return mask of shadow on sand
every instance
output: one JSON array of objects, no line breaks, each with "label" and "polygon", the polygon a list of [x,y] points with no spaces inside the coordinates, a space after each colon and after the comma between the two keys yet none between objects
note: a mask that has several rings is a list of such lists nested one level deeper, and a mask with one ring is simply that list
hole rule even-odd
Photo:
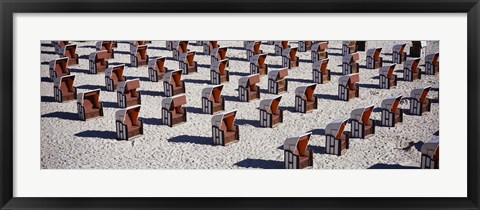
[{"label": "shadow on sand", "polygon": [[252,168],[271,169],[283,169],[283,164],[285,164],[281,161],[274,160],[270,160],[256,159],[248,158],[233,164],[240,167],[248,168]]},{"label": "shadow on sand", "polygon": [[181,143],[191,143],[205,145],[212,145],[212,140],[210,137],[198,136],[185,135],[182,135],[178,136],[168,139],[168,142]]}]

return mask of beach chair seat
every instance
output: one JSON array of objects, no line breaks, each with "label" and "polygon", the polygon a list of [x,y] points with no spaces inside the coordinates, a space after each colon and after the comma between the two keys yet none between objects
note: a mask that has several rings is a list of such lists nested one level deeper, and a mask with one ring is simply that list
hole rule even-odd
[{"label": "beach chair seat", "polygon": [[203,54],[206,55],[212,55],[213,49],[220,47],[220,45],[218,45],[218,41],[207,41],[203,42]]},{"label": "beach chair seat", "polygon": [[175,71],[170,71],[165,74],[163,78],[163,83],[165,96],[169,97],[184,93],[185,93],[185,82],[181,80],[182,74],[182,70],[173,70]]},{"label": "beach chair seat", "polygon": [[389,89],[392,87],[397,86],[397,75],[393,73],[395,68],[396,64],[392,64],[388,66],[384,66],[379,69],[379,87],[382,89]]},{"label": "beach chair seat", "polygon": [[374,134],[375,132],[375,124],[374,120],[370,119],[371,113],[373,112],[374,106],[375,105],[371,105],[367,106],[362,106],[353,110],[352,110],[350,119],[351,127],[350,137],[353,138],[359,138],[364,139],[369,136]]},{"label": "beach chair seat", "polygon": [[117,86],[117,101],[118,107],[123,108],[141,104],[141,94],[138,89],[140,88],[140,80],[137,78],[138,79],[128,80],[119,83]]},{"label": "beach chair seat", "polygon": [[120,82],[123,82],[127,80],[125,76],[123,76],[123,72],[124,70],[125,64],[120,64],[122,65],[112,66],[106,69],[105,74],[106,91],[113,91],[117,90],[117,87]]},{"label": "beach chair seat", "polygon": [[239,101],[249,102],[252,100],[261,98],[260,97],[260,89],[258,85],[255,85],[260,82],[260,75],[258,74],[253,74],[255,75],[250,75],[245,77],[241,77],[239,80],[238,84]]},{"label": "beach chair seat", "polygon": [[355,41],[343,41],[342,44],[342,54],[343,56],[357,52],[357,47],[356,43],[358,43]]},{"label": "beach chair seat", "polygon": [[311,50],[312,49],[313,41],[298,41],[298,51],[301,52],[306,52]]},{"label": "beach chair seat", "polygon": [[79,58],[77,53],[76,52],[77,45],[75,44],[68,44],[62,47],[62,56],[65,57],[69,58],[68,62],[68,66],[75,65],[79,63]]},{"label": "beach chair seat", "polygon": [[182,74],[188,75],[186,74],[198,72],[197,63],[194,59],[195,55],[195,51],[189,51],[180,55],[179,65],[179,69],[182,69]]},{"label": "beach chair seat", "polygon": [[312,84],[304,86],[300,86],[295,89],[295,111],[303,113],[306,113],[314,109],[318,109],[318,98],[314,94],[316,88],[316,84]]},{"label": "beach chair seat", "polygon": [[138,137],[143,135],[143,124],[142,120],[138,118],[141,106],[142,105],[134,105],[136,106],[131,106],[125,109],[119,110],[115,113],[116,123],[116,139],[121,140],[127,140]]},{"label": "beach chair seat", "polygon": [[413,58],[415,59],[410,59],[405,61],[404,65],[403,76],[404,81],[412,81],[416,80],[421,79],[421,69],[418,67],[420,62],[420,58]]},{"label": "beach chair seat", "polygon": [[224,60],[222,60],[215,65],[216,66],[211,66],[210,75],[210,83],[216,85],[224,83],[229,82],[229,71],[227,70],[227,66],[228,60],[226,59]]},{"label": "beach chair seat", "polygon": [[221,93],[223,89],[223,85],[215,85],[217,86],[208,87],[202,90],[202,111],[203,113],[212,114],[225,110],[225,101],[223,96],[221,96]]},{"label": "beach chair seat", "polygon": [[256,61],[252,60],[255,57],[253,56],[260,54],[264,54],[262,50],[260,49],[261,45],[261,41],[248,41],[246,47],[247,60],[251,63],[253,63]]},{"label": "beach chair seat", "polygon": [[169,127],[173,127],[173,126],[187,121],[187,112],[186,108],[182,107],[187,103],[186,95],[184,94],[180,94],[182,95],[177,95],[170,97],[164,98],[162,101],[162,120],[164,125],[168,125]]},{"label": "beach chair seat", "polygon": [[131,42],[130,45],[130,66],[133,67],[145,66],[148,65],[149,57],[147,54],[148,45],[144,44],[140,45],[136,45],[135,42]]},{"label": "beach chair seat", "polygon": [[425,57],[425,70],[427,75],[434,75],[438,73],[439,71],[439,53],[433,53],[435,54],[430,54],[426,56]]},{"label": "beach chair seat", "polygon": [[425,41],[412,41],[412,45],[410,48],[409,56],[412,57],[424,58],[426,53],[427,47],[427,42]]},{"label": "beach chair seat", "polygon": [[288,41],[275,41],[274,44],[274,54],[277,56],[282,56],[283,54],[283,50],[291,47],[290,46],[288,43]]},{"label": "beach chair seat", "polygon": [[92,52],[89,56],[89,70],[91,74],[96,74],[100,72],[104,72],[108,67],[107,54],[107,50],[104,50],[100,51]]},{"label": "beach chair seat", "polygon": [[328,42],[324,41],[321,41],[314,43],[311,48],[311,57],[312,63],[313,63],[319,60],[326,59],[328,58],[328,52],[326,51],[328,47]]},{"label": "beach chair seat", "polygon": [[63,53],[64,48],[65,46],[70,44],[70,42],[68,41],[53,41],[51,42],[53,47],[54,47],[54,52],[59,55],[62,55]]},{"label": "beach chair seat", "polygon": [[421,163],[420,168],[423,169],[439,169],[439,136],[433,136],[432,139],[424,143],[421,148]]},{"label": "beach chair seat", "polygon": [[342,74],[345,75],[356,73],[359,73],[359,65],[358,61],[360,58],[360,54],[357,52],[350,54],[344,56],[342,60]]},{"label": "beach chair seat", "polygon": [[325,143],[325,153],[340,156],[346,152],[349,147],[349,136],[344,133],[344,130],[348,121],[348,118],[338,118],[340,119],[336,119],[328,124],[327,125],[325,129],[326,140]]},{"label": "beach chair seat", "polygon": [[235,142],[239,141],[239,127],[234,123],[237,110],[231,110],[233,111],[224,112],[220,114],[216,115],[212,117],[212,145],[220,145],[225,146]]},{"label": "beach chair seat", "polygon": [[87,92],[79,93],[77,96],[77,110],[80,120],[84,121],[88,119],[96,118],[97,117],[104,116],[103,111],[103,105],[100,101],[99,99],[100,95],[100,89],[94,89],[96,90],[85,91]]},{"label": "beach chair seat", "polygon": [[[228,47],[220,47],[218,44],[218,47],[212,49],[210,57],[211,59],[211,65],[215,65],[222,60],[228,59],[227,53],[228,49]],[[227,62],[226,64],[227,68],[229,66],[229,62]]]},{"label": "beach chair seat", "polygon": [[313,63],[312,66],[312,74],[313,82],[317,84],[323,84],[329,81],[331,81],[331,70],[327,69],[328,63],[329,63],[329,59],[327,58],[319,60],[318,60]]},{"label": "beach chair seat", "polygon": [[407,56],[405,51],[404,53],[404,50],[406,45],[405,43],[403,44],[398,44],[393,46],[392,51],[392,62],[398,64],[399,64],[403,63],[406,59]]},{"label": "beach chair seat", "polygon": [[381,120],[380,124],[383,126],[389,127],[393,127],[397,124],[403,122],[403,110],[399,108],[398,107],[402,98],[401,94],[400,96],[391,97],[384,99],[381,103]]},{"label": "beach chair seat", "polygon": [[267,55],[268,54],[255,54],[250,60],[250,74],[257,74],[264,75],[268,74],[268,66],[265,62]]},{"label": "beach chair seat", "polygon": [[299,66],[299,58],[300,57],[296,56],[297,51],[297,47],[291,47],[283,49],[282,60],[282,67],[285,67],[289,69],[294,68]]},{"label": "beach chair seat", "polygon": [[76,99],[77,97],[77,88],[73,85],[74,83],[75,75],[65,75],[67,76],[57,77],[54,82],[54,98],[56,102],[60,102],[61,103]]},{"label": "beach chair seat", "polygon": [[188,46],[189,41],[180,41],[173,43],[176,44],[172,50],[172,56],[174,60],[180,61],[180,59],[181,55],[187,53],[189,51]]},{"label": "beach chair seat", "polygon": [[260,114],[260,119],[259,119],[261,128],[262,127],[268,127],[272,128],[278,124],[283,122],[283,110],[279,108],[280,100],[281,100],[281,96],[276,96],[276,97],[269,99],[265,99],[261,101],[259,106]]},{"label": "beach chair seat", "polygon": [[288,82],[286,78],[287,75],[288,77],[288,69],[286,68],[281,68],[283,69],[273,70],[269,72],[268,73],[268,93],[273,94],[278,94],[289,91],[288,90]]},{"label": "beach chair seat", "polygon": [[164,57],[156,57],[158,58],[150,59],[148,64],[149,80],[153,82],[158,82],[158,81],[163,79],[163,77],[169,69],[166,67],[165,66],[165,62],[166,58]]},{"label": "beach chair seat", "polygon": [[110,41],[98,41],[96,44],[96,51],[100,51],[105,50],[107,51],[107,55],[106,59],[110,59],[114,58],[114,51],[112,43],[114,42]]},{"label": "beach chair seat", "polygon": [[374,48],[367,50],[366,55],[367,53],[366,62],[366,68],[371,69],[375,69],[380,68],[383,64],[383,57],[380,56],[380,55],[382,48]]},{"label": "beach chair seat", "polygon": [[313,151],[307,147],[311,136],[311,132],[307,132],[309,133],[304,133],[298,134],[292,137],[287,138],[283,145],[284,153],[284,169],[298,169],[313,168]]},{"label": "beach chair seat", "polygon": [[58,58],[50,61],[49,64],[49,73],[50,79],[52,82],[55,81],[56,78],[68,75],[70,75],[70,72],[67,66],[68,66],[68,59],[70,58],[64,57],[62,58]]},{"label": "beach chair seat", "polygon": [[356,84],[359,82],[360,78],[358,73],[354,73],[356,74],[351,74],[343,76],[339,78],[338,95],[339,99],[341,100],[348,101],[353,98],[358,97],[359,97],[359,86]]},{"label": "beach chair seat", "polygon": [[427,96],[431,88],[431,86],[425,86],[427,87],[413,89],[411,92],[410,97],[410,112],[411,114],[420,116],[425,112],[429,112],[431,109],[431,101]]}]

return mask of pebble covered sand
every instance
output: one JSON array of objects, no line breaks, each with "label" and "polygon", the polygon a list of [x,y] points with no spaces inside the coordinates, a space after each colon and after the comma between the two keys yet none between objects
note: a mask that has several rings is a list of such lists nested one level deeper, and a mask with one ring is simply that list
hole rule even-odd
[{"label": "pebble covered sand", "polygon": [[[79,121],[77,113],[76,100],[63,103],[55,102],[53,96],[53,84],[48,77],[49,61],[59,57],[55,52],[49,41],[41,41],[41,169],[252,169],[268,169],[283,168],[284,153],[283,144],[286,138],[302,132],[313,132],[308,147],[314,151],[313,169],[375,169],[420,168],[420,149],[424,142],[429,140],[439,131],[439,74],[433,76],[422,74],[422,79],[411,82],[403,81],[403,64],[397,64],[395,72],[399,78],[397,86],[388,90],[378,88],[378,69],[365,69],[366,52],[360,52],[360,97],[345,101],[337,100],[338,80],[342,71],[342,41],[330,41],[328,51],[330,60],[328,66],[332,73],[331,82],[317,85],[315,94],[318,98],[318,109],[305,114],[294,112],[295,87],[312,83],[312,64],[310,60],[310,51],[297,53],[300,59],[299,67],[289,70],[288,83],[288,92],[282,94],[280,106],[284,110],[284,122],[273,128],[259,128],[259,104],[261,100],[254,100],[248,103],[238,101],[238,78],[249,75],[249,63],[246,59],[246,52],[243,48],[243,41],[219,41],[220,46],[228,46],[228,56],[230,60],[230,83],[224,83],[222,94],[226,98],[225,110],[238,109],[235,123],[239,125],[241,141],[225,146],[212,146],[211,115],[201,113],[201,90],[210,85],[210,56],[203,54],[202,46],[196,46],[194,41],[190,42],[189,49],[197,52],[195,59],[198,63],[198,73],[181,76],[186,85],[188,118],[186,123],[177,125],[172,128],[161,124],[161,102],[163,98],[163,82],[149,82],[147,65],[136,68],[126,65],[124,74],[128,79],[139,78],[141,83],[142,102],[140,116],[144,123],[144,135],[128,141],[115,139],[115,112],[119,109],[116,103],[117,97],[116,92],[105,92],[105,73],[89,74],[88,55],[95,50],[95,41],[75,41],[80,64],[69,67],[71,74],[76,75],[74,85],[78,88],[78,92],[100,88],[101,92],[100,98],[104,107],[104,116],[86,121]],[[404,122],[392,128],[384,127],[377,127],[374,134],[366,139],[350,138],[350,149],[342,156],[325,154],[325,126],[335,119],[342,117],[350,117],[350,112],[359,106],[372,104],[379,107],[382,100],[391,96],[402,95],[409,98],[411,89],[428,85],[432,86],[427,98],[432,99],[431,112],[424,113],[423,116],[404,115]],[[151,58],[160,56],[167,57],[166,67],[170,69],[178,69],[178,61],[172,60],[172,52],[165,49],[165,41],[153,41],[148,48],[148,54]],[[391,64],[393,44],[407,43],[405,50],[407,54],[411,41],[367,41],[367,49],[381,46],[384,65]],[[129,64],[129,42],[120,40],[113,59],[109,60],[109,65]],[[269,66],[269,70],[281,68],[281,56],[273,56],[274,46],[263,42],[261,49],[268,54],[266,62]],[[267,92],[267,76],[262,76],[259,85],[261,89],[261,99],[271,98],[275,96]],[[439,41],[427,41],[427,54],[439,51]],[[380,111],[376,108],[370,119],[380,120]],[[409,100],[402,100],[400,108],[409,110]],[[420,68],[425,71],[424,62],[422,58]],[[291,46],[297,46],[297,41],[290,41]],[[350,131],[349,123],[344,131]]]}]

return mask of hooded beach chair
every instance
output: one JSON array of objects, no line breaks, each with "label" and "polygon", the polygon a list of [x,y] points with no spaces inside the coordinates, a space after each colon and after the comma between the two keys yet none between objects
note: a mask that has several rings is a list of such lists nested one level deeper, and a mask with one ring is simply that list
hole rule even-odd
[{"label": "hooded beach chair", "polygon": [[136,105],[127,108],[119,110],[115,113],[116,125],[116,138],[119,140],[128,140],[143,135],[143,123],[141,119],[139,119],[139,114],[141,105]]},{"label": "hooded beach chair", "polygon": [[326,82],[331,80],[331,71],[328,69],[327,68],[329,61],[328,57],[324,59],[318,60],[313,63],[312,66],[312,72],[313,82],[317,84],[323,84]]},{"label": "hooded beach chair", "polygon": [[132,43],[130,45],[130,66],[134,67],[145,66],[143,65],[148,65],[149,56],[147,54],[148,45],[136,45]]},{"label": "hooded beach chair", "polygon": [[311,136],[311,132],[307,132],[309,133],[304,133],[298,134],[292,137],[287,138],[283,145],[284,153],[284,165],[285,169],[296,169],[313,168],[313,151],[310,149],[308,149],[308,143]]},{"label": "hooded beach chair", "polygon": [[212,123],[212,143],[215,145],[220,145],[225,146],[235,142],[239,141],[239,126],[234,123],[237,110],[232,111],[224,112],[220,114],[213,116],[211,121]]},{"label": "hooded beach chair", "polygon": [[162,121],[164,125],[168,125],[170,127],[180,123],[188,121],[187,120],[187,109],[183,107],[187,102],[186,95],[184,94],[180,94],[182,95],[177,95],[170,97],[164,98],[162,101]]},{"label": "hooded beach chair", "polygon": [[56,102],[60,102],[60,103],[76,99],[77,95],[77,88],[73,86],[75,77],[75,75],[65,75],[67,76],[57,77],[54,82],[54,98]]},{"label": "hooded beach chair", "polygon": [[403,110],[399,108],[398,107],[402,98],[402,96],[394,96],[396,97],[392,97],[384,99],[381,103],[381,124],[382,126],[393,127],[397,124],[401,122],[403,122]]},{"label": "hooded beach chair", "polygon": [[301,52],[306,52],[312,49],[312,47],[313,41],[298,41],[298,51]]},{"label": "hooded beach chair", "polygon": [[283,122],[283,110],[279,108],[279,105],[282,97],[280,96],[276,96],[276,97],[269,99],[265,99],[261,101],[259,106],[260,112],[260,126],[263,127],[269,127],[271,128],[278,124]]},{"label": "hooded beach chair", "polygon": [[247,59],[248,61],[252,62],[252,58],[256,55],[261,54],[263,54],[263,51],[260,49],[261,45],[261,41],[250,41],[252,42],[248,42],[246,47]]},{"label": "hooded beach chair", "polygon": [[207,41],[203,42],[203,51],[204,55],[212,55],[212,52],[214,48],[217,48],[221,46],[219,44],[218,46],[218,41]]},{"label": "hooded beach chair", "polygon": [[125,64],[120,64],[122,65],[112,66],[106,70],[105,71],[105,86],[108,92],[109,91],[115,91],[117,88],[118,83],[127,81],[127,77],[123,76],[123,71],[125,68]]},{"label": "hooded beach chair", "polygon": [[396,64],[390,64],[392,65],[384,66],[380,67],[379,72],[379,87],[382,89],[389,89],[394,86],[397,86],[397,76],[398,75],[394,74],[394,71]]},{"label": "hooded beach chair", "polygon": [[183,54],[187,53],[189,51],[188,46],[189,41],[178,41],[178,44],[176,45],[174,45],[174,47],[172,51],[172,56],[174,60],[180,60],[180,55]]},{"label": "hooded beach chair", "polygon": [[283,50],[282,59],[282,67],[286,67],[290,69],[299,66],[299,58],[300,57],[296,56],[297,51],[297,47],[290,48],[290,47]]},{"label": "hooded beach chair", "polygon": [[425,64],[426,74],[430,75],[434,75],[438,73],[439,71],[439,53],[433,53],[435,54],[430,54],[426,56],[425,57]]},{"label": "hooded beach chair", "polygon": [[253,55],[253,56],[250,60],[250,74],[257,74],[264,75],[268,74],[268,66],[265,62],[267,55],[268,54],[255,54],[257,55]]},{"label": "hooded beach chair", "polygon": [[52,44],[54,48],[54,51],[55,53],[60,55],[63,54],[64,46],[68,45],[69,44],[71,43],[68,41],[52,41]]},{"label": "hooded beach chair", "polygon": [[123,81],[125,82],[120,82],[117,86],[117,103],[120,108],[124,108],[127,107],[141,104],[141,94],[138,89],[140,86],[140,81],[137,77],[137,79],[129,80]]},{"label": "hooded beach chair", "polygon": [[195,51],[189,51],[185,53],[183,53],[180,55],[179,64],[179,69],[182,69],[182,73],[187,75],[187,74],[195,72],[198,72],[197,66],[197,62],[195,60],[194,62],[195,55]]},{"label": "hooded beach chair", "polygon": [[76,52],[77,45],[75,44],[68,44],[62,47],[62,56],[64,57],[68,57],[69,59],[68,65],[75,65],[79,63],[79,58],[77,53]]},{"label": "hooded beach chair", "polygon": [[415,59],[410,59],[405,61],[404,66],[403,73],[403,77],[404,81],[411,81],[419,79],[421,79],[421,70],[422,69],[418,68],[420,62],[420,58],[413,58]]},{"label": "hooded beach chair", "polygon": [[398,45],[394,45],[392,49],[392,62],[398,64],[400,64],[405,61],[407,56],[405,51],[404,53],[404,51],[406,44],[396,44]]},{"label": "hooded beach chair", "polygon": [[343,76],[339,78],[338,95],[339,99],[346,101],[348,101],[352,98],[359,97],[359,87],[356,83],[360,81],[359,73],[354,73],[356,74],[351,74]]},{"label": "hooded beach chair", "polygon": [[217,86],[208,87],[203,89],[202,92],[202,109],[203,113],[212,114],[225,110],[225,100],[221,93],[223,89],[223,85],[215,85]]},{"label": "hooded beach chair", "polygon": [[169,97],[180,94],[185,93],[185,82],[181,80],[182,74],[182,70],[173,70],[175,71],[170,71],[166,73],[163,77],[163,81],[164,91],[166,97]]},{"label": "hooded beach chair", "polygon": [[107,54],[107,50],[104,50],[100,51],[92,52],[89,56],[89,70],[91,74],[96,74],[100,72],[104,72],[108,67]]},{"label": "hooded beach chair", "polygon": [[424,143],[421,148],[421,169],[439,169],[439,136],[434,136],[432,139]]},{"label": "hooded beach chair", "polygon": [[348,135],[344,133],[344,130],[348,121],[348,118],[340,118],[331,122],[326,126],[325,131],[326,138],[325,145],[325,153],[327,154],[331,154],[340,156],[341,155],[348,149],[349,149],[349,137]]},{"label": "hooded beach chair", "polygon": [[121,82],[123,82],[127,80],[125,76],[123,76],[123,72],[124,70],[125,64],[120,64],[122,65],[112,66],[106,69],[105,74],[105,78],[106,90],[109,91],[113,91],[117,90],[117,85]]},{"label": "hooded beach chair", "polygon": [[414,89],[411,91],[410,98],[410,113],[412,114],[421,116],[424,112],[426,112],[430,111],[431,107],[431,100],[427,98],[428,92],[430,91],[431,87],[432,86],[426,86],[428,87]]},{"label": "hooded beach chair", "polygon": [[241,101],[248,102],[254,99],[259,99],[260,97],[260,87],[256,84],[260,82],[260,75],[258,74],[253,74],[255,75],[251,75],[243,77],[239,79],[238,86],[239,100]]},{"label": "hooded beach chair", "polygon": [[275,41],[274,44],[274,52],[276,56],[282,56],[283,54],[283,50],[289,48],[290,48],[290,46],[288,41]]},{"label": "hooded beach chair", "polygon": [[96,90],[91,90],[80,93],[77,96],[77,110],[80,120],[84,121],[88,119],[104,116],[103,110],[103,106],[99,99],[100,95],[100,89],[94,89]]},{"label": "hooded beach chair", "polygon": [[363,106],[352,110],[350,120],[351,126],[351,130],[350,137],[355,138],[359,138],[363,139],[370,135],[373,135],[375,132],[375,121],[371,119],[370,118],[374,108],[374,105],[371,105],[367,106]]},{"label": "hooded beach chair", "polygon": [[49,62],[49,74],[51,81],[55,81],[56,78],[68,75],[70,75],[70,72],[67,66],[68,66],[68,62],[69,58],[65,57],[61,58],[57,58]]},{"label": "hooded beach chair", "polygon": [[317,109],[318,103],[318,98],[314,94],[316,88],[316,84],[311,84],[304,86],[300,86],[295,89],[295,111],[303,113],[305,113],[314,109]]},{"label": "hooded beach chair", "polygon": [[328,47],[328,42],[322,41],[321,42],[317,42],[312,45],[311,50],[311,58],[312,62],[315,62],[319,60],[328,58],[328,52],[326,51]]},{"label": "hooded beach chair", "polygon": [[342,44],[342,54],[343,56],[357,52],[357,50],[356,41],[343,41]]},{"label": "hooded beach chair", "polygon": [[268,92],[271,94],[279,94],[287,91],[288,89],[288,82],[286,78],[287,75],[288,77],[288,69],[286,68],[281,68],[283,69],[273,70],[269,72],[268,73]]},{"label": "hooded beach chair", "polygon": [[349,54],[344,56],[342,60],[342,74],[345,75],[356,73],[359,73],[359,63],[357,62],[360,58],[360,54],[357,52],[355,53]]},{"label": "hooded beach chair", "polygon": [[149,60],[148,64],[149,80],[153,82],[158,82],[158,81],[163,79],[164,74],[169,70],[167,69],[169,68],[165,67],[165,57],[158,57]]},{"label": "hooded beach chair", "polygon": [[409,56],[411,57],[415,57],[424,58],[426,53],[427,47],[427,42],[425,41],[412,41],[412,45],[410,48]]},{"label": "hooded beach chair", "polygon": [[114,52],[112,44],[112,41],[98,41],[96,44],[96,51],[100,51],[105,50],[107,51],[107,59],[115,58],[114,57]]},{"label": "hooded beach chair", "polygon": [[219,84],[224,83],[229,81],[229,71],[225,68],[227,67],[228,59],[224,59],[226,60],[222,60],[215,66],[211,66],[210,75],[210,80],[211,84]]},{"label": "hooded beach chair", "polygon": [[[211,65],[215,65],[222,60],[228,59],[227,54],[228,48],[226,47],[219,47],[212,49],[211,56],[210,55],[211,61]],[[227,66],[228,68],[229,64],[227,61]]]},{"label": "hooded beach chair", "polygon": [[382,48],[373,48],[366,51],[366,68],[371,69],[376,69],[381,67],[383,63],[383,57],[380,56],[380,55]]}]

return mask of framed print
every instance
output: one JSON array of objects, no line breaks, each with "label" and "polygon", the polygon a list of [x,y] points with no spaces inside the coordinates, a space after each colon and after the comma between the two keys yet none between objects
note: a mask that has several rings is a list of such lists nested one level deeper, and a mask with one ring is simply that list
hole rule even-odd
[{"label": "framed print", "polygon": [[1,209],[102,208],[157,209],[258,209],[285,208],[289,209],[424,208],[478,209],[478,112],[478,84],[478,1],[354,2],[311,2],[261,1],[254,4],[246,2],[187,1],[177,2],[159,1],[145,2],[121,1],[81,2],[44,1],[34,2],[2,2],[2,90]]}]

